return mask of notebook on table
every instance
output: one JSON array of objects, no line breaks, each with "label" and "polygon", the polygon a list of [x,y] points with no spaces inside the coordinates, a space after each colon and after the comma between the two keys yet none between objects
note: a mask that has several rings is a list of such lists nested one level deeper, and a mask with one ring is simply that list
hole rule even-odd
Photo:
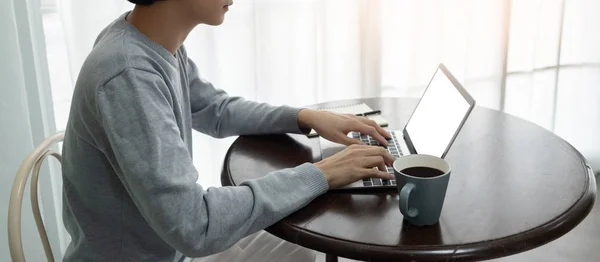
[{"label": "notebook on table", "polygon": [[[382,116],[380,110],[375,110],[370,107],[364,103],[358,103],[354,104],[344,105],[340,106],[327,108],[320,108],[315,110],[322,111],[327,111],[336,113],[341,114],[351,114],[359,116],[364,116],[371,120],[375,121],[379,125],[383,127],[388,126],[388,121]],[[307,135],[310,137],[314,137],[318,136],[315,130],[311,130],[311,132]]]}]

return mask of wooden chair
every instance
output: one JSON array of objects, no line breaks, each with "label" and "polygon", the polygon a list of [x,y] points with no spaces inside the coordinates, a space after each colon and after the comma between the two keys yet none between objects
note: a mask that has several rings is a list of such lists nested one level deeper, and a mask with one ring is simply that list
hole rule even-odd
[{"label": "wooden chair", "polygon": [[60,163],[61,159],[61,154],[51,150],[54,145],[62,141],[64,137],[64,133],[60,132],[46,139],[29,154],[22,163],[16,175],[11,191],[8,215],[8,236],[10,253],[12,261],[17,262],[25,261],[25,258],[22,244],[21,225],[21,213],[23,194],[30,172],[32,175],[31,187],[30,191],[31,204],[35,220],[45,253],[48,261],[54,261],[54,257],[49,242],[47,235],[41,216],[38,201],[38,180],[40,168],[43,162],[47,156],[54,156]]}]

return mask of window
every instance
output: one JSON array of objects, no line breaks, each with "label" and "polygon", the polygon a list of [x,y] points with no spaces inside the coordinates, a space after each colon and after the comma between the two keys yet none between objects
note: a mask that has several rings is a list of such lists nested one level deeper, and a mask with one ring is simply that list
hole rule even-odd
[{"label": "window", "polygon": [[[226,22],[219,28],[200,26],[193,31],[186,42],[190,57],[196,61],[204,77],[231,94],[266,102],[299,106],[330,100],[372,96],[407,96],[418,97],[429,80],[438,63],[443,62],[473,95],[479,105],[501,110],[526,119],[560,135],[580,150],[596,165],[600,166],[600,149],[594,146],[600,142],[600,119],[600,66],[600,38],[596,25],[600,24],[600,2],[589,0],[534,0],[520,1],[500,0],[478,1],[461,0],[445,1],[432,0],[414,1],[381,0],[377,1],[345,0],[249,0],[236,2],[227,15]],[[77,73],[97,34],[107,23],[132,6],[125,0],[88,1],[80,0],[41,0],[57,128],[65,129],[72,91]],[[194,145],[205,149],[193,155],[201,156],[216,148],[223,153],[231,140],[216,142],[196,133]],[[207,160],[195,159],[197,166],[209,166],[217,175],[220,169],[220,158]]]}]

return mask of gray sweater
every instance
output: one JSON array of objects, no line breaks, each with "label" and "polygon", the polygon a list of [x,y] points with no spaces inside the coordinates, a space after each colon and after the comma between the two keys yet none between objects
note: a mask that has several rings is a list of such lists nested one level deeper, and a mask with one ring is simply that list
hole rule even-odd
[{"label": "gray sweater", "polygon": [[63,213],[65,225],[72,238],[63,261],[173,261],[177,251],[189,257],[205,256],[225,250],[244,237],[269,226],[302,207],[328,190],[328,185],[319,169],[310,163],[273,172],[260,179],[246,181],[235,187],[205,188],[196,183],[199,175],[214,176],[219,174],[203,174],[192,165],[192,129],[217,137],[252,134],[281,133],[301,133],[297,121],[298,108],[283,106],[278,107],[229,96],[200,77],[196,67],[182,46],[174,55],[145,36],[125,20],[124,14],[101,32],[77,79],[63,146]]}]

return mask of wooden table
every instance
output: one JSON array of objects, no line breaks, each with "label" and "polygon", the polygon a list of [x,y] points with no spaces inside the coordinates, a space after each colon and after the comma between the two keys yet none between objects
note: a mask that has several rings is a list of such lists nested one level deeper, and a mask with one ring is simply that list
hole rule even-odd
[{"label": "wooden table", "polygon": [[[516,117],[494,110],[477,106],[466,123],[446,158],[452,165],[453,173],[439,224],[429,227],[415,227],[405,223],[398,209],[398,199],[396,190],[373,191],[365,193],[325,193],[310,204],[270,227],[267,231],[283,239],[328,254],[327,261],[336,261],[338,256],[367,261],[413,261],[480,260],[506,256],[535,248],[562,236],[580,223],[591,210],[595,201],[596,185],[593,173],[580,153],[563,139],[536,125]],[[244,180],[261,177],[272,171],[295,166],[305,162],[320,161],[320,150],[318,140],[299,135],[272,135],[268,136],[243,136],[234,142],[227,154],[221,179],[223,185],[238,185]],[[371,99],[341,101],[317,105],[315,107],[340,105],[364,101],[374,109],[381,109],[385,118],[390,122],[390,129],[401,129],[416,104],[416,99],[396,98],[375,98]]]}]

